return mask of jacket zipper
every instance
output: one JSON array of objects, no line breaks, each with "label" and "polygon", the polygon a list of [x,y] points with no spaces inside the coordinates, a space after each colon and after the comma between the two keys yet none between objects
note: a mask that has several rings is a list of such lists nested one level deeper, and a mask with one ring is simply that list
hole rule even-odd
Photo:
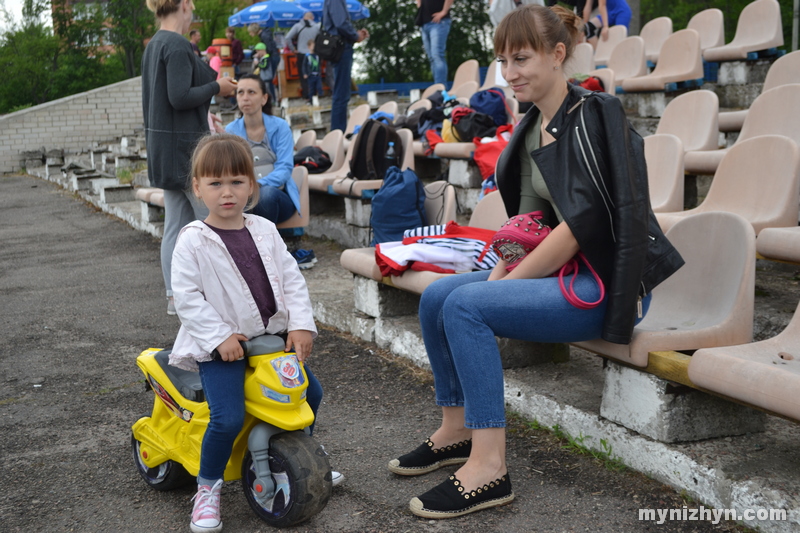
[{"label": "jacket zipper", "polygon": [[[588,159],[581,137],[581,131],[579,127],[575,126],[576,133],[580,149],[591,178],[600,195],[603,200],[609,218],[612,240],[616,243],[616,239],[613,226],[613,219],[611,209],[609,205],[611,198],[607,199],[608,192],[603,193],[603,189],[601,189],[591,165]],[[591,144],[588,138],[588,134],[586,131],[583,109],[581,107],[581,121],[584,131],[587,146],[597,167],[596,158],[591,148]],[[584,96],[570,111],[584,102]],[[599,175],[599,167],[598,172]]]}]

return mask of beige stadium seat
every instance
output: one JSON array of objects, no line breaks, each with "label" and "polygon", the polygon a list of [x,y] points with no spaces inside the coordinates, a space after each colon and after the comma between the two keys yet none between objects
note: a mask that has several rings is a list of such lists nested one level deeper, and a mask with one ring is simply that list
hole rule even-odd
[{"label": "beige stadium seat", "polygon": [[332,165],[326,172],[318,174],[309,174],[308,181],[310,190],[327,192],[329,186],[335,179],[341,175],[346,175],[349,170],[349,161],[356,137],[354,136],[346,153],[343,146],[343,133],[339,130],[333,130],[325,136],[319,145],[322,150],[329,154],[332,161]]},{"label": "beige stadium seat", "polygon": [[776,337],[753,343],[701,349],[694,353],[688,365],[688,376],[692,383],[699,387],[794,420],[800,420],[800,344],[800,307],[798,307],[787,327]]},{"label": "beige stadium seat", "polygon": [[681,141],[685,152],[696,151],[715,150],[719,148],[718,116],[719,102],[717,94],[712,91],[704,90],[693,90],[674,98],[666,107],[656,129],[656,134],[671,134],[677,136]]},{"label": "beige stadium seat", "polygon": [[445,224],[451,220],[455,220],[457,211],[457,203],[454,186],[443,180],[439,180],[431,183],[425,186],[425,190],[426,198],[424,204],[424,208],[426,216],[426,224],[430,225]]},{"label": "beige stadium seat", "polygon": [[615,344],[601,340],[573,343],[579,347],[639,367],[647,367],[649,352],[690,350],[751,342],[753,333],[755,271],[755,238],[748,222],[733,213],[713,212],[687,217],[670,229],[666,236],[685,259],[685,265],[653,290],[650,308],[644,319],[634,329],[630,345]]},{"label": "beige stadium seat", "polygon": [[738,214],[750,222],[756,235],[766,227],[789,227],[797,225],[800,169],[800,150],[793,139],[778,135],[764,135],[736,143],[725,155],[714,178],[704,201],[696,208],[686,211],[655,214],[660,225],[665,231],[682,219],[700,213],[715,211],[724,211]]},{"label": "beige stadium seat", "polygon": [[563,67],[564,74],[569,78],[571,78],[578,74],[585,75],[594,69],[594,50],[591,44],[583,42],[576,45],[573,54]]},{"label": "beige stadium seat", "polygon": [[763,229],[759,234],[756,243],[757,253],[762,257],[771,260],[800,264],[800,227],[794,226],[792,227],[768,228]]},{"label": "beige stadium seat", "polygon": [[704,77],[699,35],[694,29],[685,29],[674,33],[664,42],[657,65],[649,75],[627,79],[622,82],[622,89],[627,92],[656,91],[664,91],[666,84],[683,82],[700,79]]},{"label": "beige stadium seat", "polygon": [[426,88],[422,93],[421,97],[422,99],[427,98],[432,95],[438,92],[445,90],[445,86],[440,83],[436,83],[438,84],[433,84]]},{"label": "beige stadium seat", "polygon": [[683,158],[684,154],[681,141],[677,136],[666,134],[656,134],[644,138],[645,156],[647,166],[650,197],[651,205],[654,212],[662,212],[679,211],[683,209],[684,199],[684,179]]},{"label": "beige stadium seat", "polygon": [[396,117],[398,113],[398,103],[395,101],[386,102],[379,107],[376,112],[384,112],[392,115]]},{"label": "beige stadium seat", "polygon": [[474,59],[470,59],[459,65],[455,73],[449,94],[451,94],[459,88],[463,84],[471,82],[476,82],[474,93],[477,90],[480,85],[480,74],[478,61]]},{"label": "beige stadium seat", "polygon": [[703,53],[706,49],[719,47],[724,45],[724,16],[721,10],[714,8],[710,8],[699,12],[692,16],[686,28],[696,30],[700,36],[700,46]]},{"label": "beige stadium seat", "polygon": [[[647,65],[645,57],[645,44],[642,38],[638,36],[632,36],[621,41],[614,49],[608,61],[607,67],[613,70],[616,87],[622,85],[622,81],[629,78],[638,77],[647,75]],[[613,91],[609,91],[613,95]]]},{"label": "beige stadium seat", "polygon": [[480,91],[489,89],[496,86],[495,81],[496,76],[496,72],[499,66],[496,60],[492,59],[488,66],[485,78],[483,84],[479,88]]},{"label": "beige stadium seat", "polygon": [[164,194],[163,190],[159,189],[149,195],[148,202],[149,203],[156,206],[165,207]]},{"label": "beige stadium seat", "polygon": [[615,94],[616,83],[615,80],[615,74],[612,68],[604,68],[603,69],[599,69],[589,72],[589,75],[596,77],[602,81],[604,89],[604,92],[611,94]]},{"label": "beige stadium seat", "polygon": [[353,132],[357,126],[361,125],[369,118],[371,111],[369,104],[361,104],[352,110],[349,117],[343,139],[343,148],[346,152],[353,137]]},{"label": "beige stadium seat", "polygon": [[158,193],[163,194],[163,189],[158,188],[146,187],[140,187],[135,190],[135,199],[145,202],[151,203],[151,198],[153,194]]},{"label": "beige stadium seat", "polygon": [[[762,93],[779,86],[783,85],[800,83],[800,51],[796,51],[781,57],[772,63],[765,78],[763,86],[761,90]],[[719,117],[719,127],[721,132],[733,132],[740,131],[749,110],[745,109],[740,111],[720,112]]]},{"label": "beige stadium seat", "polygon": [[644,48],[646,60],[657,64],[660,51],[662,46],[667,39],[673,32],[673,23],[671,18],[665,16],[663,17],[658,17],[649,21],[642,27],[639,35],[644,41]]},{"label": "beige stadium seat", "polygon": [[432,102],[427,98],[422,98],[409,105],[406,112],[409,113],[417,109],[422,108],[428,110],[432,109]]},{"label": "beige stadium seat", "polygon": [[293,216],[277,225],[278,229],[303,228],[309,225],[310,214],[308,177],[309,175],[307,169],[301,165],[293,168],[292,177],[300,192],[300,212],[295,212]]},{"label": "beige stadium seat", "polygon": [[[800,144],[800,123],[796,120],[800,113],[800,84],[789,84],[777,87],[765,92],[758,96],[751,106],[748,112],[739,135],[733,147],[745,140],[762,135],[783,135],[792,139]],[[708,151],[691,151],[687,149],[684,163],[686,172],[690,174],[702,174],[709,175],[714,174],[725,154],[730,148],[718,150]]]},{"label": "beige stadium seat", "polygon": [[[351,197],[361,197],[363,191],[379,189],[383,183],[383,179],[373,180],[361,180],[347,177],[345,172],[330,183],[335,193],[341,195]],[[414,156],[412,146],[413,136],[412,131],[402,128],[396,131],[401,140],[403,152],[403,158],[399,168],[402,170],[408,169],[415,170]],[[347,166],[349,171],[349,163]]]},{"label": "beige stadium seat", "polygon": [[594,57],[596,68],[607,66],[609,60],[615,46],[620,42],[625,39],[628,35],[626,27],[621,25],[610,26],[608,33],[608,39],[603,41],[602,37],[598,39],[594,55]]},{"label": "beige stadium seat", "polygon": [[475,81],[470,81],[463,83],[448,92],[449,96],[454,96],[460,100],[462,98],[466,99],[466,105],[469,105],[469,100],[473,94],[477,92],[479,87],[479,83]]},{"label": "beige stadium seat", "polygon": [[756,0],[743,8],[739,17],[735,35],[732,41],[726,45],[707,49],[703,54],[705,61],[727,61],[747,59],[749,53],[779,47],[784,44],[780,8],[778,0]]},{"label": "beige stadium seat", "polygon": [[307,130],[302,133],[294,143],[294,148],[295,152],[300,150],[303,148],[316,144],[317,138],[316,131],[312,130]]},{"label": "beige stadium seat", "polygon": [[[404,272],[402,276],[390,276],[384,279],[375,261],[375,247],[349,249],[344,251],[340,257],[340,262],[343,267],[355,274],[411,292],[421,294],[428,285],[437,279],[453,274],[444,274],[431,272],[409,271]],[[496,230],[508,219],[499,191],[487,194],[476,206],[469,221],[469,226]],[[426,215],[428,215],[428,223],[432,220],[426,203]],[[426,196],[428,189],[429,185],[426,189]]]}]

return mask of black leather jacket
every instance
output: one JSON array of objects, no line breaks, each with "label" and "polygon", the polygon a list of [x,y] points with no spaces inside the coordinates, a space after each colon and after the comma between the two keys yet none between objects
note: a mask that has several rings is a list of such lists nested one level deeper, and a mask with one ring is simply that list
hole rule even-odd
[{"label": "black leather jacket", "polygon": [[[618,98],[605,93],[594,93],[577,86],[570,86],[569,93],[546,129],[557,141],[531,153],[556,205],[584,253],[605,284],[607,295],[607,307],[602,336],[607,341],[620,344],[630,344],[639,300],[683,265],[684,260],[663,234],[650,207],[643,139],[631,128]],[[536,123],[539,111],[534,105],[517,126],[507,147],[498,158],[495,177],[508,214],[518,214],[520,202],[520,166],[519,151],[528,129]]]}]

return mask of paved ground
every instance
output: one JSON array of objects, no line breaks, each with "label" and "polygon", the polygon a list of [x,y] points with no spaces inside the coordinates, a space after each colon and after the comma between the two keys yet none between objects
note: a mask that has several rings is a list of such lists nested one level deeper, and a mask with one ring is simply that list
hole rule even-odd
[{"label": "paved ground", "polygon": [[[170,345],[178,328],[178,320],[165,314],[157,241],[97,211],[51,184],[32,177],[0,178],[0,287],[5,305],[0,308],[0,515],[3,532],[68,531],[92,532],[187,531],[192,490],[156,493],[141,482],[130,457],[129,429],[132,422],[150,409],[153,393],[146,393],[134,359],[144,347]],[[565,449],[566,443],[517,419],[509,432],[509,461],[517,500],[512,505],[455,520],[438,522],[418,519],[407,511],[407,500],[444,478],[442,472],[411,479],[395,477],[384,468],[387,460],[418,445],[437,424],[430,375],[365,343],[323,328],[313,354],[314,369],[327,391],[316,435],[332,455],[332,463],[348,477],[322,513],[294,531],[329,532],[528,532],[739,531],[733,524],[713,525],[707,522],[673,522],[660,526],[638,521],[638,508],[678,508],[688,504],[670,489],[640,475]],[[269,531],[248,509],[238,483],[228,483],[224,490],[223,515],[227,532]]]}]

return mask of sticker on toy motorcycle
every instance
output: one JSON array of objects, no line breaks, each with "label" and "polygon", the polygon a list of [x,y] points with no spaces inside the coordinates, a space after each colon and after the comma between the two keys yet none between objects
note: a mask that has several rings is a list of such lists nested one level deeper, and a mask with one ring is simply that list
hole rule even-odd
[{"label": "sticker on toy motorcycle", "polygon": [[282,385],[288,388],[296,388],[304,383],[304,376],[300,368],[297,358],[293,355],[273,359],[271,362],[274,368],[280,377]]},{"label": "sticker on toy motorcycle", "polygon": [[180,406],[164,388],[150,375],[146,377],[157,396],[158,396],[171,412],[183,420],[187,422],[191,421],[194,413]]}]

